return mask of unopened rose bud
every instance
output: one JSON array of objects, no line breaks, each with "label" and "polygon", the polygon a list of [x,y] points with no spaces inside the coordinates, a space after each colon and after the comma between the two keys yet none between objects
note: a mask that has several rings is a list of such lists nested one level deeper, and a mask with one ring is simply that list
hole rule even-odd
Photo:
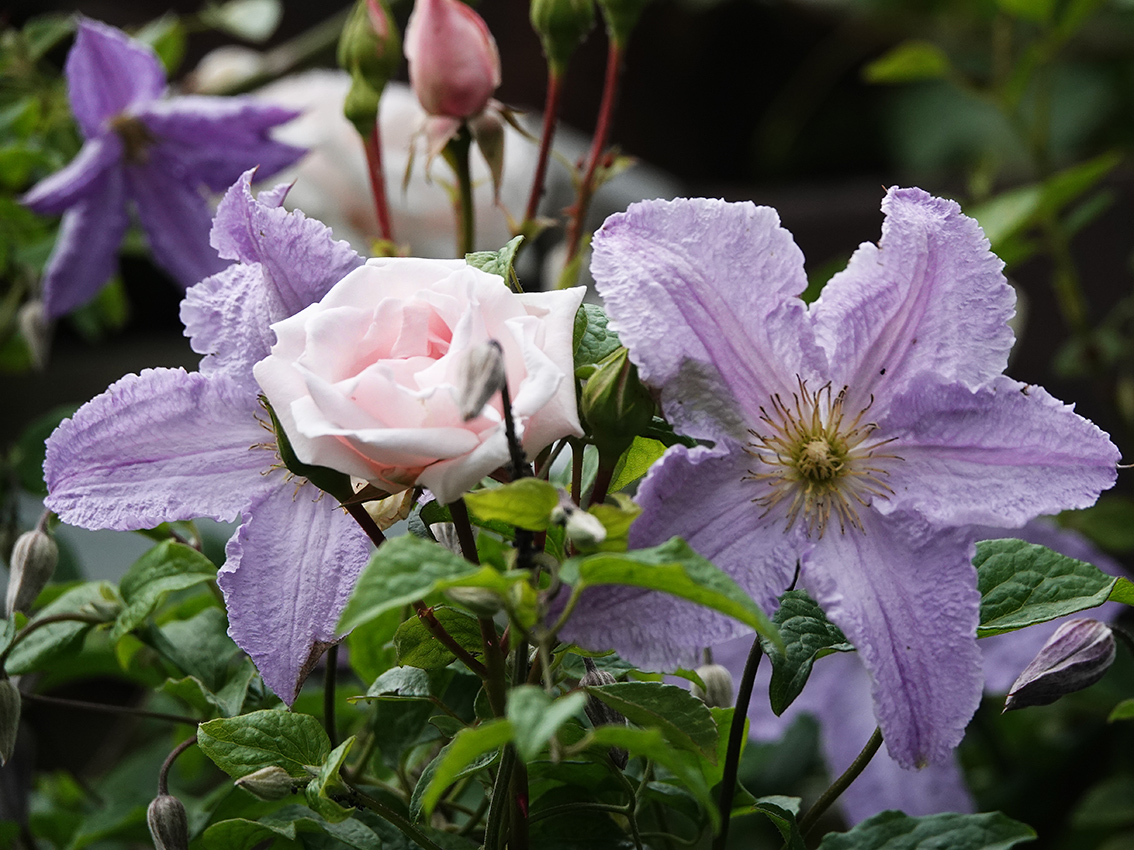
[{"label": "unopened rose bud", "polygon": [[59,551],[56,542],[42,530],[34,529],[20,535],[13,548],[9,568],[9,578],[6,597],[6,617],[10,619],[15,611],[26,612],[52,577],[58,562]]},{"label": "unopened rose bud", "polygon": [[295,792],[296,782],[287,771],[280,767],[272,765],[260,769],[237,780],[235,785],[246,790],[261,800],[270,801],[280,800]]},{"label": "unopened rose bud", "polygon": [[405,33],[404,52],[408,61],[411,85],[423,109],[431,115],[462,119],[478,114],[484,109],[501,80],[500,60],[496,44],[483,19],[460,0],[416,0]]},{"label": "unopened rose bud", "polygon": [[352,84],[344,103],[344,114],[365,137],[373,132],[377,115],[379,98],[387,83],[397,71],[400,60],[400,39],[385,0],[357,0],[343,29],[338,48],[338,64],[351,75]]},{"label": "unopened rose bud", "polygon": [[609,38],[619,49],[624,49],[630,36],[649,0],[596,0],[603,13]]},{"label": "unopened rose bud", "polygon": [[588,426],[600,454],[615,459],[633,442],[634,437],[644,432],[652,422],[655,406],[652,396],[639,380],[636,368],[629,360],[627,348],[621,347],[597,364],[596,369],[587,380],[581,395],[580,411]]},{"label": "unopened rose bud", "polygon": [[21,711],[21,700],[20,693],[15,683],[10,678],[0,679],[0,766],[6,764],[13,754],[16,743]]},{"label": "unopened rose bud", "polygon": [[[606,725],[627,725],[626,717],[600,700],[588,694],[584,707],[587,717],[595,728]],[[615,684],[616,678],[608,672],[599,670],[590,658],[584,658],[586,673],[580,680],[580,687],[584,688]],[[628,752],[620,747],[611,747],[609,751],[610,758],[619,769],[625,769],[628,762]]]},{"label": "unopened rose bud", "polygon": [[1115,639],[1108,625],[1093,619],[1075,619],[1061,625],[1020,675],[1011,688],[1005,702],[1004,711],[1049,704],[1070,693],[1086,688],[1101,679],[1114,660],[1116,653]]},{"label": "unopened rose bud", "polygon": [[161,794],[152,801],[147,810],[147,821],[156,850],[188,850],[189,843],[187,817],[185,809],[181,801],[172,795]]},{"label": "unopened rose bud", "polygon": [[733,703],[733,682],[731,673],[724,666],[717,664],[707,664],[697,668],[696,672],[704,684],[704,689],[694,683],[690,691],[710,707],[729,708]]},{"label": "unopened rose bud", "polygon": [[506,376],[502,348],[494,339],[473,347],[466,352],[457,381],[458,396],[457,401],[459,411],[464,421],[469,421],[479,415],[489,400],[505,386]]},{"label": "unopened rose bud", "polygon": [[595,16],[593,0],[532,0],[530,8],[530,19],[532,27],[540,37],[544,53],[554,74],[562,74],[571,55],[594,26]]}]

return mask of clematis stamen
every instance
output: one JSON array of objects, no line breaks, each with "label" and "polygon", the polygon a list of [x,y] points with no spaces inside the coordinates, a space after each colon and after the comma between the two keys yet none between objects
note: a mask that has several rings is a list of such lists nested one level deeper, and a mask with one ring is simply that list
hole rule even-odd
[{"label": "clematis stamen", "polygon": [[149,158],[149,149],[156,143],[157,139],[145,124],[138,118],[123,113],[110,118],[108,125],[122,140],[125,158],[128,162],[136,164],[145,164]]},{"label": "clematis stamen", "polygon": [[769,490],[751,500],[764,508],[764,517],[786,500],[786,529],[790,529],[802,515],[808,533],[822,537],[833,515],[842,533],[849,528],[863,529],[857,506],[869,507],[873,498],[887,499],[893,492],[883,478],[889,474],[879,460],[902,460],[898,455],[877,451],[895,438],[871,440],[877,424],[863,421],[873,404],[873,397],[849,422],[845,409],[847,386],[835,393],[829,381],[813,393],[797,375],[798,389],[787,403],[779,393],[772,396],[769,407],[760,407],[760,421],[766,427],[748,432],[755,438],[744,450],[765,464],[765,469],[749,471],[745,479],[766,484]]}]

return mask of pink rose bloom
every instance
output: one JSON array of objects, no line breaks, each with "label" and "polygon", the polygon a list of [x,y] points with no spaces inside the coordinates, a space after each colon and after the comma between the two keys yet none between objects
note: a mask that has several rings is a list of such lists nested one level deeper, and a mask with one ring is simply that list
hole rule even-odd
[{"label": "pink rose bloom", "polygon": [[463,421],[457,404],[467,352],[492,338],[501,344],[514,413],[525,451],[531,456],[559,437],[581,435],[572,377],[574,317],[583,297],[584,288],[516,295],[500,279],[457,260],[379,258],[349,273],[319,302],[271,326],[278,340],[269,354],[253,371],[301,462],[335,468],[394,494],[416,484],[429,488],[443,504],[453,501],[509,460],[499,393],[472,420]]},{"label": "pink rose bloom", "polygon": [[463,119],[482,113],[501,80],[500,58],[495,42],[482,18],[460,0],[417,0],[405,31],[404,52],[408,61],[411,84],[423,108],[432,115]]}]

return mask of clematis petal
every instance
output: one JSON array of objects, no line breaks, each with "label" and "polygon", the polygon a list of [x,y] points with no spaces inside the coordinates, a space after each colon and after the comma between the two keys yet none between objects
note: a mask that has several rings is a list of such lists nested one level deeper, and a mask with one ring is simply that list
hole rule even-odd
[{"label": "clematis petal", "polygon": [[320,300],[335,284],[364,261],[346,242],[335,241],[329,228],[297,211],[291,212],[254,198],[250,186],[254,169],[245,172],[228,191],[218,207],[211,236],[212,243],[222,257],[248,264],[260,264],[271,321],[279,321]]},{"label": "clematis petal", "polygon": [[207,203],[196,187],[177,180],[178,169],[168,158],[159,156],[155,149],[147,163],[127,168],[128,191],[136,204],[140,222],[146,234],[155,259],[182,287],[187,288],[225,268],[225,264],[209,244],[209,233],[212,217]]},{"label": "clematis petal", "polygon": [[230,521],[268,485],[262,474],[277,460],[272,452],[249,449],[269,437],[257,422],[255,397],[231,382],[177,369],[155,369],[124,377],[63,422],[47,441],[45,478],[50,495],[45,503],[67,523],[82,527],[127,530],[152,527],[163,522],[207,516]]},{"label": "clematis petal", "polygon": [[661,388],[661,403],[671,424],[682,434],[713,440],[725,435],[738,442],[745,440],[747,424],[759,418],[759,405],[774,393],[794,390],[797,375],[806,376],[822,366],[821,354],[815,345],[803,302],[797,297],[806,286],[802,255],[773,209],[706,199],[649,201],[631,205],[626,212],[611,216],[595,236],[591,269],[613,324],[647,384]]},{"label": "clematis petal", "polygon": [[846,268],[831,279],[811,309],[817,334],[832,365],[827,377],[837,386],[846,384],[852,393],[848,408],[862,408],[871,394],[882,401],[903,389],[912,377],[923,370],[974,389],[1003,372],[1014,337],[1006,323],[1014,311],[1015,296],[1002,274],[1003,262],[989,251],[989,243],[976,221],[963,215],[955,202],[932,197],[920,189],[893,189],[881,206],[887,215],[879,245],[862,244]]},{"label": "clematis petal", "polygon": [[355,582],[370,553],[369,540],[335,502],[313,486],[273,474],[273,486],[246,509],[244,522],[226,547],[227,560],[217,577],[224,594],[232,639],[255,660],[266,684],[289,705],[295,700],[302,683],[323,652],[338,640],[335,628]]},{"label": "clematis petal", "polygon": [[116,134],[108,134],[85,142],[77,156],[68,165],[36,184],[20,199],[21,203],[43,216],[57,214],[78,203],[96,191],[105,181],[106,171],[119,163],[123,154],[122,142]]},{"label": "clematis petal", "polygon": [[47,318],[57,318],[93,298],[117,270],[118,247],[129,224],[126,208],[125,189],[122,173],[116,169],[107,169],[87,187],[85,196],[64,213],[56,244],[42,278],[43,296]]},{"label": "clematis petal", "polygon": [[880,431],[897,437],[894,444],[903,461],[889,465],[887,482],[895,494],[887,501],[875,502],[879,511],[913,510],[932,522],[954,525],[973,523],[1003,527],[1019,527],[1035,516],[1093,504],[1101,491],[1114,485],[1119,452],[1104,432],[1038,387],[1024,385],[1002,376],[986,388],[973,393],[958,384],[940,384],[923,376],[896,400],[880,425]]},{"label": "clematis petal", "polygon": [[192,177],[218,192],[228,189],[252,163],[258,166],[257,179],[265,179],[298,160],[305,153],[305,149],[275,141],[269,136],[269,129],[298,117],[299,112],[263,102],[251,96],[238,97],[182,96],[175,99],[155,101],[138,110],[138,115],[157,139],[162,154],[177,160]]},{"label": "clematis petal", "polygon": [[105,132],[104,124],[109,119],[134,107],[159,97],[165,89],[166,77],[160,61],[151,49],[131,39],[121,30],[81,16],[78,21],[78,33],[65,65],[71,108],[85,138],[92,138]]},{"label": "clematis petal", "polygon": [[872,510],[862,516],[863,531],[831,532],[802,561],[801,583],[856,647],[871,676],[876,716],[891,756],[905,768],[947,761],[980,701],[982,682],[976,639],[980,599],[971,562],[973,533],[970,529],[938,529],[908,515],[881,516]]}]

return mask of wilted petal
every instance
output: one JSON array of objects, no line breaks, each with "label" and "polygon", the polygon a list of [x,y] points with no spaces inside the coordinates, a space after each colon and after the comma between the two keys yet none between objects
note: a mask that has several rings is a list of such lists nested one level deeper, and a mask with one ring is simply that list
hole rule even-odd
[{"label": "wilted petal", "polygon": [[158,98],[165,88],[166,80],[164,69],[153,51],[114,27],[84,17],[79,19],[78,33],[65,65],[72,111],[85,137],[91,138],[102,133],[107,119],[126,111],[132,106]]},{"label": "wilted petal", "polygon": [[20,199],[21,203],[38,213],[44,215],[57,214],[80,202],[86,197],[99,191],[99,186],[105,182],[105,172],[120,161],[123,152],[120,138],[113,133],[86,141],[76,157],[68,165],[36,184]]},{"label": "wilted petal", "polygon": [[251,447],[271,437],[258,423],[255,397],[229,381],[174,369],[155,369],[122,378],[62,423],[48,440],[44,471],[49,494],[46,504],[66,522],[85,528],[140,529],[171,521],[207,516],[230,521],[268,486],[262,474],[278,460],[272,452]]},{"label": "wilted petal", "polygon": [[802,255],[772,208],[697,199],[641,202],[608,219],[595,236],[591,270],[614,325],[646,384],[661,389],[661,402],[668,419],[681,434],[714,440],[724,433],[740,442],[759,415],[759,406],[774,393],[794,390],[798,373],[806,375],[823,364],[813,341],[803,302],[796,297],[807,287]]},{"label": "wilted petal", "polygon": [[217,577],[229,612],[230,635],[254,660],[268,686],[290,706],[308,673],[325,649],[339,638],[334,629],[360,572],[369,557],[370,542],[351,518],[331,499],[311,485],[277,474],[270,476],[275,485],[247,509],[245,522],[226,546],[227,561]]},{"label": "wilted petal", "polygon": [[257,179],[265,179],[292,164],[305,153],[305,149],[275,141],[270,137],[269,130],[298,116],[299,112],[268,104],[253,97],[227,97],[184,96],[173,99],[154,101],[138,112],[147,127],[158,138],[162,154],[176,158],[193,177],[217,192],[227,189],[251,166],[258,166]]},{"label": "wilted petal", "polygon": [[893,451],[903,459],[887,466],[887,482],[895,491],[891,500],[875,502],[878,511],[913,510],[933,522],[959,525],[967,523],[1016,527],[1039,515],[1088,506],[1115,481],[1118,452],[1105,433],[1038,387],[1023,385],[1001,376],[990,387],[973,392],[958,384],[941,384],[922,377],[895,401],[879,430],[896,438]]},{"label": "wilted petal", "polygon": [[943,762],[949,758],[979,702],[983,682],[975,636],[979,617],[979,597],[972,560],[972,533],[966,529],[937,529],[907,516],[882,517],[870,510],[863,517],[863,531],[827,532],[820,543],[803,559],[801,582],[856,647],[872,677],[875,713],[892,757],[906,767]]},{"label": "wilted petal", "polygon": [[1015,295],[1003,277],[1003,262],[989,251],[988,241],[976,221],[963,215],[955,202],[932,197],[920,189],[893,189],[881,206],[887,215],[879,245],[862,244],[845,270],[832,277],[812,309],[817,334],[831,361],[828,377],[836,384],[851,387],[852,408],[861,406],[872,392],[878,399],[902,390],[913,376],[923,371],[974,389],[1003,372],[1014,337],[1006,323],[1014,311]]}]

